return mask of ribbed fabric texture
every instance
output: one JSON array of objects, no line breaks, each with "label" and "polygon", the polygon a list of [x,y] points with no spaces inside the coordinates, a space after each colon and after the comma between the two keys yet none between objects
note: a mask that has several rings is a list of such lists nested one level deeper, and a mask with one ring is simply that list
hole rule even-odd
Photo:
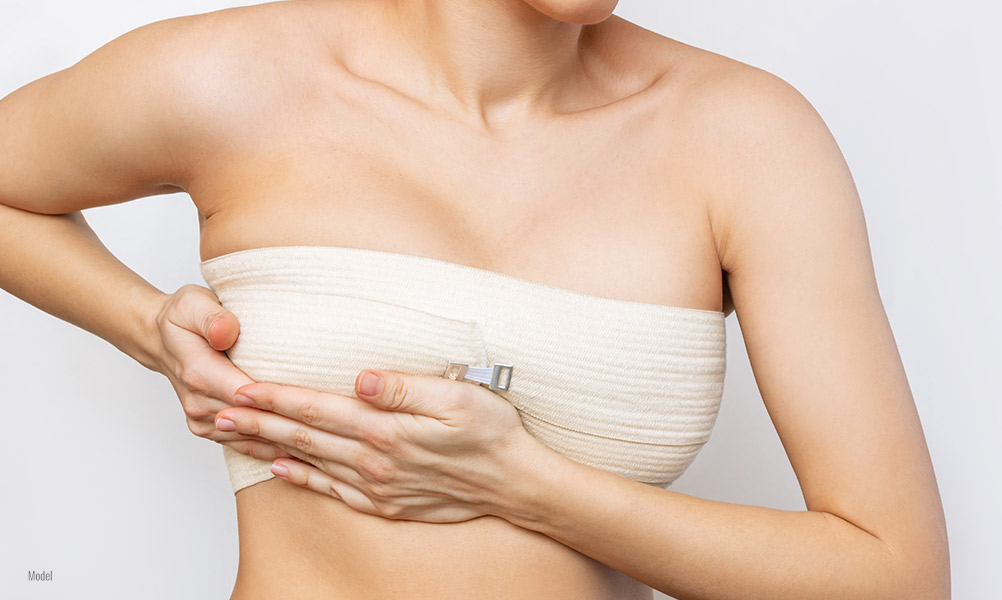
[{"label": "ribbed fabric texture", "polygon": [[[200,263],[203,279],[241,323],[240,337],[227,353],[232,362],[256,381],[267,381],[353,396],[355,376],[366,367],[437,377],[451,360],[481,367],[499,362],[514,365],[509,391],[495,391],[517,408],[527,431],[544,444],[574,460],[645,483],[666,487],[686,469],[711,433],[722,395],[727,355],[723,312],[598,297],[453,262],[399,253],[330,246],[274,246],[232,252]],[[222,446],[234,491],[272,477],[269,461],[256,460]]]}]

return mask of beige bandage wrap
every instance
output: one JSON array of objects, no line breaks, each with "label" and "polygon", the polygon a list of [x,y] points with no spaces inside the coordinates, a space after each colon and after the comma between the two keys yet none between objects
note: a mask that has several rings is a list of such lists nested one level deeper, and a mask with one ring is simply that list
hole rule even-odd
[{"label": "beige bandage wrap", "polygon": [[[232,252],[200,263],[204,280],[240,322],[240,336],[226,355],[252,379],[353,396],[355,378],[362,369],[385,369],[440,378],[451,362],[474,366],[512,365],[507,390],[493,390],[517,408],[527,431],[544,444],[574,460],[635,480],[664,488],[682,474],[709,437],[718,412],[723,389],[726,359],[725,320],[723,312],[604,298],[455,263],[406,254],[330,246],[274,246]],[[234,492],[272,477],[269,461],[256,460],[222,446]]]}]

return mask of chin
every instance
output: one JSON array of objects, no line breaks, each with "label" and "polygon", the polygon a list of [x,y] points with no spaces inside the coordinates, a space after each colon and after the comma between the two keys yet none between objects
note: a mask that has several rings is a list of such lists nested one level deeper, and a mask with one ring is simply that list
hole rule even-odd
[{"label": "chin", "polygon": [[540,12],[558,20],[576,24],[586,25],[601,22],[608,18],[618,4],[618,0],[525,0],[525,2]]}]

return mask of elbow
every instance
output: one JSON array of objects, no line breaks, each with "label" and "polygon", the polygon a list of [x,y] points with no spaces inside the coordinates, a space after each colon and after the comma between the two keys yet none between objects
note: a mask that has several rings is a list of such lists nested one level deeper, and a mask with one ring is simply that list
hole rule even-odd
[{"label": "elbow", "polygon": [[893,597],[912,600],[949,600],[951,596],[951,580],[949,551],[945,527],[935,535],[925,536],[922,542],[913,541],[907,548],[896,549],[888,544],[889,549],[894,557],[898,583]]},{"label": "elbow", "polygon": [[926,598],[930,600],[951,600],[951,585],[950,566],[948,552],[944,549],[942,559],[932,561],[926,566],[917,568],[913,571],[915,579],[921,582],[921,587],[911,598]]},{"label": "elbow", "polygon": [[949,563],[932,565],[927,568],[912,568],[905,571],[906,580],[900,592],[894,597],[911,600],[951,600],[951,584]]}]

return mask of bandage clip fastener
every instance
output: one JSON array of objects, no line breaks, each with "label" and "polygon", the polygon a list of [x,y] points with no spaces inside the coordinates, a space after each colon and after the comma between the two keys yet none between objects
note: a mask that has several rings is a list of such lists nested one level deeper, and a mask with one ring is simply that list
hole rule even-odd
[{"label": "bandage clip fastener", "polygon": [[514,365],[496,363],[492,366],[478,367],[472,367],[467,364],[454,362],[450,362],[441,377],[454,380],[467,380],[488,386],[492,390],[508,391]]}]

